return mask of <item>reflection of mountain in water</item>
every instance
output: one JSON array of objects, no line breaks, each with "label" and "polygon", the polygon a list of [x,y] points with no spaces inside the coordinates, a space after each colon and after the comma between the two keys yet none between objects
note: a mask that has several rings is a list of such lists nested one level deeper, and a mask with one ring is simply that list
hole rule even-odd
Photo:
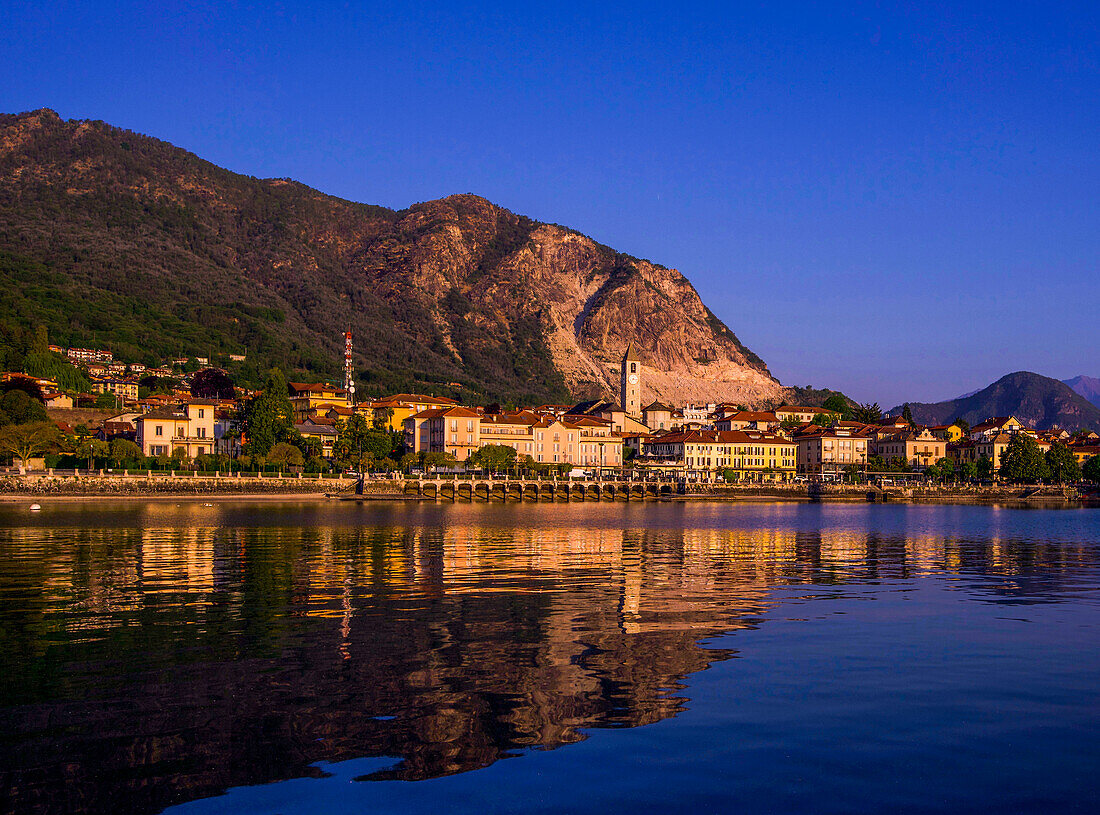
[{"label": "reflection of mountain in water", "polygon": [[[749,530],[496,529],[453,525],[409,528],[178,528],[169,526],[91,531],[9,529],[0,546],[24,556],[0,574],[11,602],[2,606],[0,652],[10,672],[0,681],[3,729],[0,787],[15,811],[151,811],[232,787],[318,773],[310,764],[369,755],[399,757],[393,768],[370,777],[418,779],[480,768],[525,748],[551,748],[581,740],[583,728],[637,726],[674,715],[685,707],[682,678],[733,652],[699,645],[709,635],[754,625],[776,603],[768,597],[776,586],[847,583],[911,577],[932,569],[1009,576],[1017,587],[1085,555],[1063,547],[1021,546],[995,541],[973,546],[936,538],[888,539],[848,532]],[[997,580],[990,591],[1004,592],[1009,583]]]}]

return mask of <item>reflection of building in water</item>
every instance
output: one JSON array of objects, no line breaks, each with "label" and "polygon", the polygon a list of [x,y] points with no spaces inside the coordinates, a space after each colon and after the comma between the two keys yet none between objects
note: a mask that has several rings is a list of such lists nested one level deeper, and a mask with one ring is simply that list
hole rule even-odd
[{"label": "reflection of building in water", "polygon": [[[4,551],[36,551],[30,588],[9,615],[8,653],[51,658],[7,659],[15,684],[33,689],[33,703],[3,711],[22,740],[0,751],[17,811],[67,809],[148,811],[234,786],[314,773],[314,763],[370,755],[398,756],[401,763],[376,777],[424,778],[482,767],[527,746],[554,747],[578,741],[585,728],[647,724],[674,715],[690,703],[681,694],[686,676],[731,653],[698,645],[713,634],[752,626],[775,605],[774,590],[809,583],[841,586],[946,568],[972,574],[1048,575],[1091,564],[1096,552],[1084,546],[1027,546],[1004,538],[974,543],[933,536],[886,537],[851,528],[662,528],[587,527],[582,513],[573,524],[520,528],[480,523],[488,514],[458,507],[441,522],[428,512],[406,526],[212,525],[210,516],[185,508],[151,510],[143,526],[93,530],[0,530]],[[96,667],[78,672],[81,659]]]}]

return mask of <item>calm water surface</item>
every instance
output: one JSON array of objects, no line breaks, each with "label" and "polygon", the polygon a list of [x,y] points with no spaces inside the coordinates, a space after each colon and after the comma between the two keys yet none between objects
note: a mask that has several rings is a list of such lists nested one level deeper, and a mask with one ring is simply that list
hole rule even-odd
[{"label": "calm water surface", "polygon": [[0,505],[0,810],[10,812],[214,813],[765,812],[1100,812],[1100,511],[937,506],[756,504],[368,505],[309,503],[51,503],[33,516],[23,505]]}]

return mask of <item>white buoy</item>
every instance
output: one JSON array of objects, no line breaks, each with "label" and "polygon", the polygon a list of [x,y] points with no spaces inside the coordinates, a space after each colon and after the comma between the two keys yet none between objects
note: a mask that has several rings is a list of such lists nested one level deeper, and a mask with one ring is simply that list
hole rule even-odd
[{"label": "white buoy", "polygon": [[203,506],[206,507],[213,507],[213,504],[211,503],[204,503]]},{"label": "white buoy", "polygon": [[32,511],[37,511],[41,510],[41,506],[37,503],[33,503],[35,504],[30,505],[29,509]]}]

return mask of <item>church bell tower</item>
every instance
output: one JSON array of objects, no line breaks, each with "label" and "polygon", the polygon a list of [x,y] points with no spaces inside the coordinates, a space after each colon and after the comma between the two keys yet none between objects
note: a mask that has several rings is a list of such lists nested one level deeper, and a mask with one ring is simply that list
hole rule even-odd
[{"label": "church bell tower", "polygon": [[642,408],[641,395],[642,391],[641,378],[641,361],[633,342],[630,342],[621,363],[621,408],[630,417],[640,419]]}]

